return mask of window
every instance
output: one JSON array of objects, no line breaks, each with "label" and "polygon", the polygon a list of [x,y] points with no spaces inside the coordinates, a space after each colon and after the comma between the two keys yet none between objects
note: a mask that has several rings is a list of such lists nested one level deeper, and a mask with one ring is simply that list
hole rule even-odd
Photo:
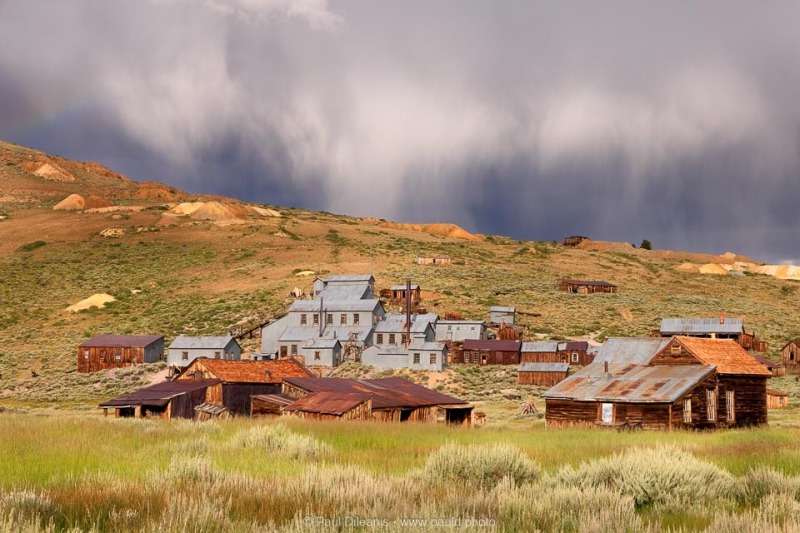
[{"label": "window", "polygon": [[413,355],[413,363],[416,364],[420,364],[420,353],[416,352]]},{"label": "window", "polygon": [[326,316],[326,324],[333,324],[333,314],[331,313],[327,313]]},{"label": "window", "polygon": [[346,325],[347,323],[347,314],[343,313],[340,316],[340,324],[342,325]]},{"label": "window", "polygon": [[389,334],[389,344],[394,345],[396,342],[396,335],[394,334]]},{"label": "window", "polygon": [[115,361],[119,361],[121,360],[122,352],[122,348],[115,348],[115,353],[114,357]]},{"label": "window", "polygon": [[673,343],[670,348],[670,353],[673,355],[680,355],[681,351],[681,346],[677,343]]},{"label": "window", "polygon": [[683,421],[687,424],[691,424],[692,420],[692,407],[691,398],[687,398],[683,400]]},{"label": "window", "polygon": [[181,357],[182,360],[188,360],[189,356],[189,355],[188,351],[183,351]]},{"label": "window", "polygon": [[437,361],[437,358],[435,353],[431,353],[430,356],[430,364],[432,365],[436,365]]},{"label": "window", "polygon": [[726,406],[727,422],[735,422],[735,391],[726,391]]},{"label": "window", "polygon": [[293,344],[292,346],[291,344],[291,350],[290,348],[291,355],[297,355],[297,345]]},{"label": "window", "polygon": [[473,363],[478,363],[479,361],[479,354],[477,351],[472,353],[472,357]]},{"label": "window", "polygon": [[313,325],[319,325],[319,316],[318,314],[314,314],[313,317]]},{"label": "window", "polygon": [[447,327],[447,331],[452,331],[452,325],[448,325]]},{"label": "window", "polygon": [[407,341],[407,337],[406,334],[401,334],[401,344],[405,345]]},{"label": "window", "polygon": [[572,362],[575,363],[579,362],[579,355],[577,352],[573,352],[571,356],[572,358]]},{"label": "window", "polygon": [[90,350],[86,349],[84,351],[84,359],[87,360],[89,359],[89,351]]},{"label": "window", "polygon": [[464,352],[464,363],[469,363],[469,359],[470,355],[469,352]]},{"label": "window", "polygon": [[601,422],[604,424],[609,424],[609,425],[613,424],[614,405],[611,403],[601,403]]},{"label": "window", "polygon": [[379,345],[383,344],[383,335],[384,334],[381,333],[377,334],[377,344],[379,344]]},{"label": "window", "polygon": [[707,390],[707,418],[709,422],[716,421],[716,412],[717,408],[716,399],[716,391],[712,389]]},{"label": "window", "polygon": [[353,323],[354,325],[358,325],[360,323],[359,318],[360,318],[359,314],[354,314],[353,317]]},{"label": "window", "polygon": [[321,355],[320,351],[315,351],[314,354],[314,359],[315,361],[319,361],[321,359]]},{"label": "window", "polygon": [[214,353],[214,358],[216,359],[220,359],[221,357],[221,352],[218,351]]},{"label": "window", "polygon": [[476,330],[475,329],[475,327],[473,326],[469,329],[472,331]]},{"label": "window", "polygon": [[301,314],[300,319],[300,324],[303,325],[307,325],[307,314]]}]

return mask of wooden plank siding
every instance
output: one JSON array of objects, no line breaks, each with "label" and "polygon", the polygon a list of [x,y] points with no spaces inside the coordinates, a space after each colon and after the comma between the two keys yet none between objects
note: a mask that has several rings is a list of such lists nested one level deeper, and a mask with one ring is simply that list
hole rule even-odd
[{"label": "wooden plank siding", "polygon": [[781,351],[782,363],[787,372],[798,372],[798,368],[800,368],[800,344],[796,341],[791,341],[783,347]]},{"label": "wooden plank siding", "polygon": [[541,386],[553,386],[567,378],[569,371],[559,372],[522,371],[518,371],[518,384]]}]

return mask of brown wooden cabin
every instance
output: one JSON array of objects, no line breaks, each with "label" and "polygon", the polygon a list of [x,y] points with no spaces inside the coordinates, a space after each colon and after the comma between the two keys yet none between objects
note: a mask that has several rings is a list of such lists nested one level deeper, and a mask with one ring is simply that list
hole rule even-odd
[{"label": "brown wooden cabin", "polygon": [[414,262],[419,265],[432,264],[451,264],[451,259],[449,255],[439,255],[435,256],[415,256]]},{"label": "brown wooden cabin", "polygon": [[522,364],[527,363],[565,363],[576,366],[585,366],[594,361],[595,354],[588,353],[589,347],[588,342],[584,341],[568,341],[564,342],[552,341],[545,341],[541,342],[526,342],[522,343],[520,361]]},{"label": "brown wooden cabin", "polygon": [[610,426],[616,425],[657,428],[696,427],[735,427],[765,425],[767,421],[767,402],[766,383],[771,373],[733,340],[675,337],[648,361],[636,363],[619,362],[611,365],[606,361],[592,364],[545,392],[547,424],[552,426],[579,424]]},{"label": "brown wooden cabin", "polygon": [[[418,305],[421,300],[421,289],[419,285],[415,284],[411,284],[409,292],[406,285],[394,285],[389,288],[389,296],[390,302],[396,305],[405,305],[409,293],[410,295],[410,302],[412,306]],[[384,291],[381,291],[381,296],[384,296]]]},{"label": "brown wooden cabin", "polygon": [[[407,422],[444,423],[452,425],[470,426],[471,422],[473,406],[464,401],[412,383],[401,378],[363,379],[359,380],[339,378],[286,378],[283,384],[282,395],[299,401],[310,394],[321,393],[331,393],[313,400],[306,400],[300,405],[316,404],[315,411],[303,410],[305,418],[321,418],[325,409],[332,411],[336,408],[327,408],[323,405],[327,402],[337,403],[339,397],[347,398],[350,403],[356,397],[344,396],[354,394],[370,396],[371,400],[369,420],[385,422]],[[353,418],[360,419],[366,416],[366,403],[360,412],[352,414]],[[295,412],[291,404],[283,409],[284,414]]]},{"label": "brown wooden cabin", "polygon": [[797,372],[800,365],[800,339],[796,340],[793,340],[787,343],[781,350],[781,354],[783,366],[786,372]]},{"label": "brown wooden cabin", "polygon": [[615,293],[619,290],[617,286],[608,282],[604,281],[574,280],[575,279],[560,279],[556,285],[558,290],[565,292],[580,294],[607,293]]},{"label": "brown wooden cabin", "polygon": [[115,409],[115,417],[124,417],[147,418],[153,417],[168,418],[186,418],[191,419],[195,417],[195,408],[205,403],[207,391],[209,387],[219,384],[219,380],[193,380],[191,381],[168,381],[149,386],[100,404],[106,415],[109,409]]},{"label": "brown wooden cabin", "polygon": [[464,340],[458,352],[453,355],[452,362],[457,363],[488,365],[518,365],[520,361],[521,340],[476,340],[468,339]]},{"label": "brown wooden cabin", "polygon": [[309,394],[297,400],[283,409],[283,413],[305,419],[326,420],[372,420],[372,395],[364,393],[352,393],[318,392]]},{"label": "brown wooden cabin", "polygon": [[158,335],[125,335],[103,334],[94,337],[79,345],[77,352],[77,364],[78,372],[87,373],[105,369],[128,367],[137,364],[159,362],[164,356],[164,336]]},{"label": "brown wooden cabin", "polygon": [[719,339],[733,339],[746,350],[765,352],[768,348],[768,342],[757,339],[755,333],[749,333],[745,331],[743,322],[741,318],[732,318],[721,315],[717,318],[670,318],[662,319],[660,330],[654,331],[651,336],[662,337],[684,336]]},{"label": "brown wooden cabin", "polygon": [[787,407],[789,404],[789,396],[787,393],[775,390],[776,389],[767,389],[768,408],[771,409]]},{"label": "brown wooden cabin", "polygon": [[563,239],[562,245],[571,247],[575,247],[579,245],[583,242],[589,240],[589,237],[583,236],[571,236]]},{"label": "brown wooden cabin", "polygon": [[255,395],[251,397],[251,408],[250,413],[252,417],[277,417],[282,415],[283,408],[294,402],[296,398],[290,398],[281,394],[265,394],[263,395]]},{"label": "brown wooden cabin", "polygon": [[785,368],[781,364],[775,363],[764,357],[760,355],[754,355],[753,357],[770,371],[773,377],[781,376],[785,375]]},{"label": "brown wooden cabin", "polygon": [[545,386],[551,387],[567,378],[570,364],[566,363],[555,362],[549,363],[545,362],[543,363],[524,363],[518,367],[518,383],[526,385]]},{"label": "brown wooden cabin", "polygon": [[207,380],[217,380],[218,383],[209,387],[206,397],[207,403],[223,406],[236,416],[250,414],[251,406],[251,396],[280,393],[283,380],[289,377],[309,377],[315,375],[296,359],[290,357],[278,360],[256,361],[241,361],[201,358],[196,359],[190,363],[176,379],[176,381]]}]

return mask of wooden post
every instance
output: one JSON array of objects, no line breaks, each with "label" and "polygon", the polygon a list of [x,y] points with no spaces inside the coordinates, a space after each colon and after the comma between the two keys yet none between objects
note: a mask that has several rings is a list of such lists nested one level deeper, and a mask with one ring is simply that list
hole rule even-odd
[{"label": "wooden post", "polygon": [[672,404],[670,403],[668,407],[669,417],[668,428],[671,432],[672,428]]}]

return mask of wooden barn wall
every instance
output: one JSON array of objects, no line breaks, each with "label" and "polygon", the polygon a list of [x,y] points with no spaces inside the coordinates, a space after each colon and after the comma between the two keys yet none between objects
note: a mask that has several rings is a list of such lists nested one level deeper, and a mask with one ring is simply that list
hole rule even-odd
[{"label": "wooden barn wall", "polygon": [[547,386],[553,386],[567,378],[568,372],[543,372],[521,371],[518,374],[518,383],[526,385]]},{"label": "wooden barn wall", "polygon": [[372,420],[371,398],[370,398],[341,415],[322,413],[315,413],[303,411],[290,411],[283,413],[287,416],[294,416],[305,419],[318,420]]},{"label": "wooden barn wall", "polygon": [[569,360],[565,354],[560,354],[557,352],[521,352],[521,363],[552,363],[569,362]]},{"label": "wooden barn wall", "polygon": [[280,384],[254,383],[222,383],[222,403],[216,405],[223,405],[232,413],[237,416],[248,415],[250,410],[251,396],[263,394],[275,394],[280,393]]},{"label": "wooden barn wall", "polygon": [[[800,365],[800,347],[794,342],[789,342],[781,351],[782,361],[785,368],[790,371],[796,371]],[[794,354],[794,358],[793,361],[790,357],[792,350]]]},{"label": "wooden barn wall", "polygon": [[[650,365],[682,366],[689,365],[695,365],[702,364],[700,360],[699,360],[681,345],[676,341],[674,341],[661,350],[663,351],[651,360]],[[673,354],[672,351],[673,346],[678,346],[681,352]]]},{"label": "wooden barn wall", "polygon": [[[518,365],[520,361],[520,352],[516,351],[512,352],[511,351],[473,350],[463,350],[463,348],[458,352],[458,356],[454,360],[455,363],[474,364],[480,365],[484,364],[495,365]],[[473,354],[478,351],[478,362],[473,362]],[[465,360],[465,354],[469,354],[468,361]],[[484,363],[484,357],[487,361]]]},{"label": "wooden barn wall", "polygon": [[[129,367],[134,364],[139,364],[144,362],[144,352],[143,348],[131,347],[118,348],[112,347],[90,347],[88,348],[78,347],[78,371],[83,373],[94,372],[105,369]],[[85,350],[89,351],[88,360],[85,355]],[[115,359],[119,350],[119,360]]]},{"label": "wooden barn wall", "polygon": [[568,426],[573,425],[594,425],[598,418],[598,407],[596,403],[586,402],[578,402],[573,400],[557,399],[546,399],[545,419],[548,427]]},{"label": "wooden barn wall", "polygon": [[206,389],[194,391],[190,391],[173,398],[170,403],[169,418],[182,418],[193,419],[195,416],[195,407],[202,404],[206,401]]},{"label": "wooden barn wall", "polygon": [[767,393],[767,378],[752,376],[719,376],[719,387],[720,391],[718,395],[719,417],[720,421],[726,420],[725,391],[730,390],[734,391],[736,426],[766,425],[768,420]]},{"label": "wooden barn wall", "polygon": [[251,416],[256,417],[268,417],[281,416],[283,405],[262,400],[253,397],[251,405],[252,410],[251,412]]},{"label": "wooden barn wall", "polygon": [[284,395],[289,397],[293,399],[298,399],[305,396],[310,393],[307,390],[297,387],[286,382],[282,382],[281,391]]},{"label": "wooden barn wall", "polygon": [[786,396],[772,395],[768,394],[768,409],[782,408],[788,406],[788,397]]}]

